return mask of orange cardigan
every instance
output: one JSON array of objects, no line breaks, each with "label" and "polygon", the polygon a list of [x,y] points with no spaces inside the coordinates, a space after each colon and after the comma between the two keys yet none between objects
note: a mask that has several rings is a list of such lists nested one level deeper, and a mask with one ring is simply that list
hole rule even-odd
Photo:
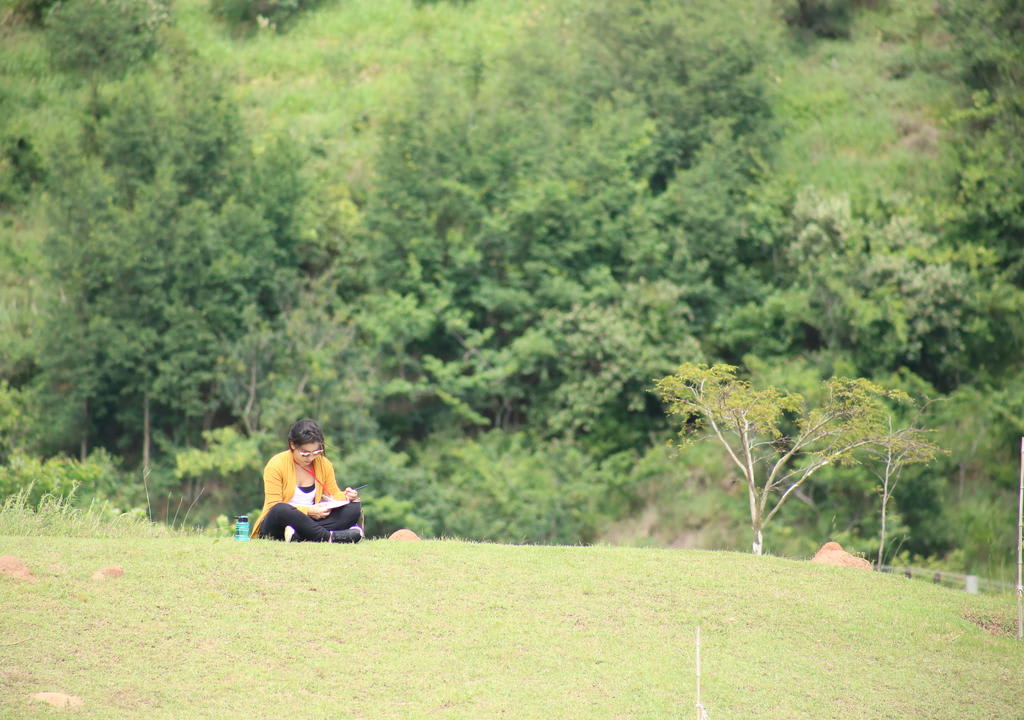
[{"label": "orange cardigan", "polygon": [[[251,537],[257,537],[259,526],[271,507],[281,502],[289,502],[293,496],[297,485],[295,464],[290,449],[273,456],[266,465],[263,476],[265,500],[260,516],[252,526]],[[313,471],[317,479],[315,490],[314,502],[319,502],[325,494],[336,499],[344,499],[344,494],[337,484],[333,467],[329,460],[322,455],[315,457],[313,464]],[[297,507],[300,511],[308,513],[308,507]]]}]

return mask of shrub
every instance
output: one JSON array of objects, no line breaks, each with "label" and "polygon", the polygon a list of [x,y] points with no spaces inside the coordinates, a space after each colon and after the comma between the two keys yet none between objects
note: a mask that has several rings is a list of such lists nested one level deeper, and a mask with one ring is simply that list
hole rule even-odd
[{"label": "shrub", "polygon": [[22,136],[16,137],[6,135],[0,137],[0,208],[14,204],[26,198],[36,184],[44,178],[44,171],[41,158],[29,139]]},{"label": "shrub", "polygon": [[277,30],[282,30],[301,13],[318,5],[321,0],[210,0],[210,10],[214,16],[239,30],[251,30],[258,26],[265,26]]},{"label": "shrub", "polygon": [[431,521],[437,534],[481,541],[550,544],[572,544],[592,542],[617,506],[607,501],[607,485],[594,462],[571,443],[553,441],[538,446],[531,444],[523,434],[492,431],[472,440],[432,440],[418,459],[427,476],[427,481],[414,491],[412,498],[419,513]]},{"label": "shrub", "polygon": [[778,4],[785,22],[792,28],[809,32],[817,36],[827,38],[849,38],[853,2],[849,0],[781,0]]},{"label": "shrub", "polygon": [[75,72],[88,76],[105,75],[117,78],[127,72],[132,66],[149,58],[159,46],[159,29],[173,22],[170,7],[161,0],[72,0],[54,4],[48,14],[46,22],[47,30],[46,38],[55,66],[62,71]]},{"label": "shrub", "polygon": [[46,14],[54,4],[56,0],[0,0],[0,24],[7,25],[25,24],[40,27]]},{"label": "shrub", "polygon": [[106,494],[113,487],[117,472],[112,458],[105,450],[95,450],[84,460],[77,460],[64,456],[55,456],[45,460],[17,451],[12,453],[7,463],[0,467],[0,498],[24,494],[26,501],[33,505],[46,495],[68,497],[80,491],[86,497]]},{"label": "shrub", "polygon": [[46,494],[36,502],[29,502],[28,493],[23,491],[0,500],[0,536],[49,536],[91,538],[148,538],[171,537],[183,534],[163,524],[150,522],[142,508],[123,512],[113,507],[107,502],[92,502],[86,507],[77,507],[73,494],[63,495]]}]

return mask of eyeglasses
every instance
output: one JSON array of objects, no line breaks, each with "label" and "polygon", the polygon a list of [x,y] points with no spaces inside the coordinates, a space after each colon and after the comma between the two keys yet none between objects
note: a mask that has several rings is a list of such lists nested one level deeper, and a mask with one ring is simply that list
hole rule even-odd
[{"label": "eyeglasses", "polygon": [[311,451],[306,451],[295,449],[302,458],[314,457],[322,454],[326,451],[322,448],[317,450]]}]

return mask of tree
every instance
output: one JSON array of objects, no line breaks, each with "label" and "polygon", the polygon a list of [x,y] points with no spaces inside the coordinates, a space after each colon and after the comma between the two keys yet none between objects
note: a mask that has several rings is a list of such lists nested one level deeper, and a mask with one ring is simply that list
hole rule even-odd
[{"label": "tree", "polygon": [[937,5],[951,35],[952,68],[964,85],[960,111],[952,114],[952,149],[957,153],[956,198],[950,209],[952,222],[949,232],[964,244],[981,244],[997,253],[1009,279],[1019,287],[1024,280],[1024,254],[1021,249],[1024,236],[1024,146],[1018,141],[1024,131],[1024,45],[1019,40],[1024,23],[1024,5],[1017,0],[979,0],[970,4],[945,0]]},{"label": "tree", "polygon": [[56,3],[48,12],[46,39],[54,65],[58,70],[84,75],[89,79],[91,90],[91,110],[95,119],[99,117],[98,87],[101,77],[114,78],[121,77],[133,67],[151,57],[158,47],[160,28],[173,22],[170,7],[161,0],[72,0]]},{"label": "tree", "polygon": [[886,535],[887,506],[904,467],[909,464],[929,461],[941,450],[937,446],[926,440],[927,430],[912,426],[898,429],[894,427],[893,419],[890,415],[886,420],[887,424],[886,432],[869,448],[868,454],[880,469],[874,472],[881,482],[881,518],[880,537],[877,561],[878,567],[882,564]]},{"label": "tree", "polygon": [[1022,334],[1021,314],[1024,293],[1007,280],[992,251],[971,242],[954,248],[915,214],[897,209],[881,218],[866,218],[856,213],[850,197],[822,195],[811,189],[796,193],[774,237],[792,236],[780,249],[771,280],[776,287],[746,303],[738,291],[728,297],[735,302],[721,314],[707,350],[728,360],[750,353],[763,357],[795,354],[840,356],[853,363],[850,375],[872,375],[909,370],[945,393],[970,380],[994,377],[1016,366]]},{"label": "tree", "polygon": [[210,0],[209,4],[211,12],[214,16],[241,31],[251,30],[264,27],[283,32],[301,13],[317,6],[321,0]]},{"label": "tree", "polygon": [[809,32],[817,36],[828,38],[849,38],[853,2],[847,0],[777,0],[776,5],[781,12],[786,23],[792,28]]},{"label": "tree", "polygon": [[55,4],[50,11],[47,21],[47,40],[54,64],[61,70],[80,73],[91,78],[102,75],[113,77],[121,76],[132,66],[149,58],[158,46],[158,32],[161,27],[172,22],[169,6],[159,0],[72,0]]},{"label": "tree", "polygon": [[269,320],[279,315],[295,270],[300,192],[295,192],[301,155],[270,163],[250,150],[236,111],[217,83],[199,66],[186,76],[157,86],[158,78],[141,75],[112,87],[108,114],[95,124],[92,142],[68,143],[54,159],[49,205],[52,229],[46,241],[51,286],[50,321],[36,331],[41,350],[39,383],[68,406],[59,412],[80,429],[84,455],[89,436],[108,447],[124,441],[124,435],[141,428],[143,466],[148,462],[153,442],[178,440],[197,425],[209,430],[225,403],[217,394],[219,360],[247,329],[238,319],[244,307]]},{"label": "tree", "polygon": [[416,88],[381,125],[382,141],[364,211],[369,248],[363,307],[408,306],[400,320],[426,317],[384,360],[385,372],[404,382],[402,413],[383,427],[413,436],[457,422],[472,432],[488,427],[512,430],[529,424],[548,437],[574,435],[600,455],[645,443],[651,426],[665,421],[645,388],[690,352],[733,286],[751,298],[749,276],[738,268],[751,256],[760,261],[768,246],[748,241],[740,218],[757,171],[756,157],[768,132],[770,111],[757,66],[763,31],[741,21],[752,3],[720,12],[718,4],[631,0],[620,4],[552,9],[550,22],[479,68],[474,62],[416,78]]},{"label": "tree", "polygon": [[885,400],[905,397],[904,393],[887,390],[867,379],[831,378],[821,383],[822,399],[817,407],[809,407],[801,395],[782,392],[774,387],[755,389],[749,382],[736,378],[736,367],[724,364],[712,365],[687,363],[657,382],[655,391],[667,405],[668,415],[682,419],[681,438],[688,439],[702,435],[706,427],[723,446],[741,473],[747,485],[754,554],[763,553],[763,531],[790,496],[826,465],[854,462],[854,451],[876,442],[886,429]]}]

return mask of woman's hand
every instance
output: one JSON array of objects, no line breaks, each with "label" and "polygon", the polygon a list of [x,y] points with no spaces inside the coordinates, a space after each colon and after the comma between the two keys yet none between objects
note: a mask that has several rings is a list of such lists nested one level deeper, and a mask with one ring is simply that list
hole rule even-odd
[{"label": "woman's hand", "polygon": [[347,500],[351,502],[359,502],[359,496],[358,491],[350,487],[346,487],[344,491]]},{"label": "woman's hand", "polygon": [[325,518],[330,514],[330,510],[319,509],[311,508],[308,512],[308,516],[313,519],[317,520]]}]

